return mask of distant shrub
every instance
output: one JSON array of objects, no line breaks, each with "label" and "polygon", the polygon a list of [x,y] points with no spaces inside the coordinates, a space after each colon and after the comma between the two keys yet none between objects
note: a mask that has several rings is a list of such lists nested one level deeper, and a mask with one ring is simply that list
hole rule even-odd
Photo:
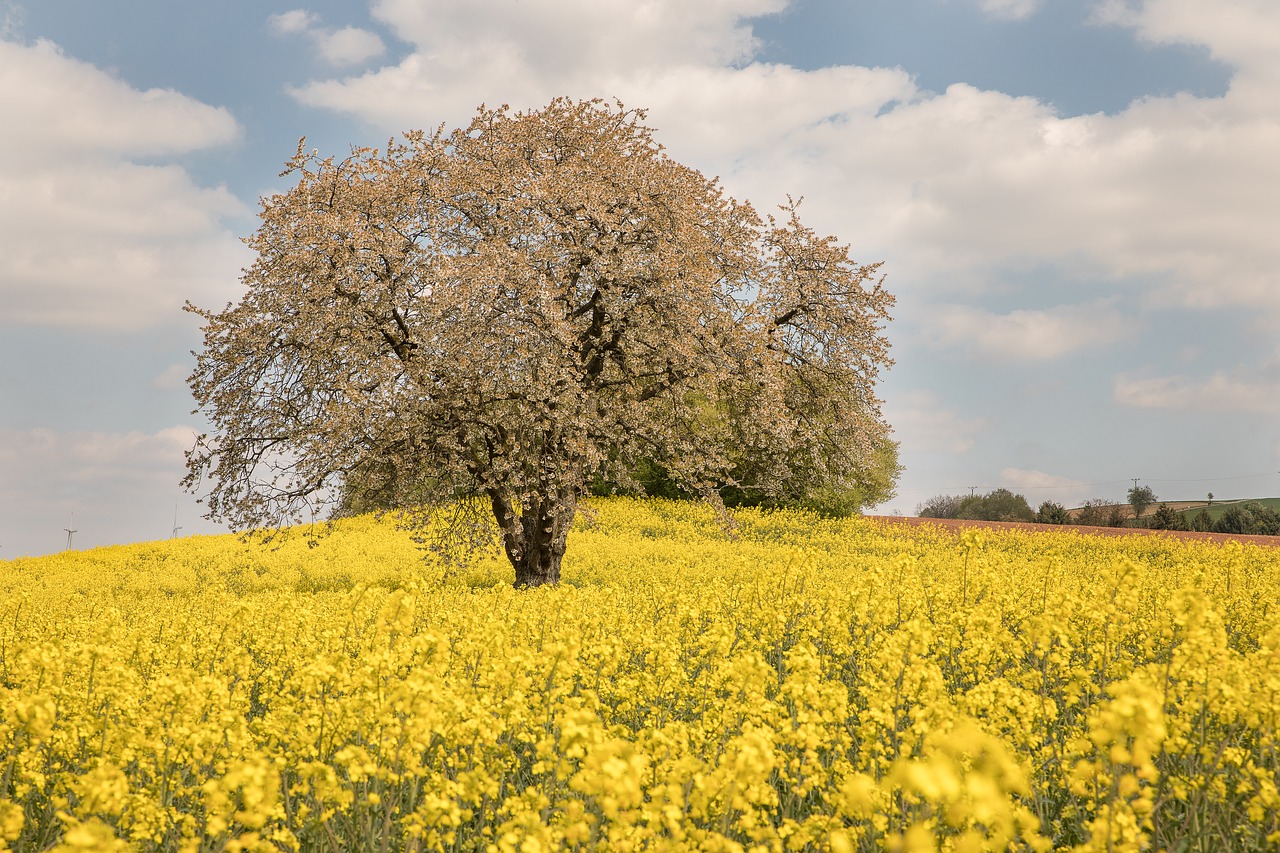
[{"label": "distant shrub", "polygon": [[1035,522],[1046,524],[1069,524],[1070,516],[1067,510],[1062,504],[1052,501],[1043,501],[1035,514]]},{"label": "distant shrub", "polygon": [[1029,522],[1035,520],[1035,515],[1024,497],[1007,489],[999,488],[983,495],[960,496],[940,495],[930,499],[917,507],[917,513],[920,517],[993,521],[1018,521]]},{"label": "distant shrub", "polygon": [[1024,496],[1014,493],[1007,489],[998,488],[980,497],[967,501],[962,508],[958,517],[963,519],[993,521],[1026,522],[1033,521],[1035,516]]},{"label": "distant shrub", "polygon": [[1161,503],[1154,514],[1148,521],[1148,525],[1151,529],[1164,530],[1180,530],[1184,531],[1189,529],[1189,525],[1185,515],[1174,510],[1165,503]]},{"label": "distant shrub", "polygon": [[1124,527],[1124,516],[1119,505],[1112,504],[1102,499],[1091,499],[1085,502],[1072,521],[1075,525],[1120,527]]},{"label": "distant shrub", "polygon": [[1280,514],[1253,500],[1242,504],[1230,506],[1213,525],[1212,531],[1222,533],[1252,535],[1280,535]]},{"label": "distant shrub", "polygon": [[916,509],[917,515],[924,518],[951,519],[958,518],[962,507],[968,498],[949,495],[937,495],[918,505]]}]

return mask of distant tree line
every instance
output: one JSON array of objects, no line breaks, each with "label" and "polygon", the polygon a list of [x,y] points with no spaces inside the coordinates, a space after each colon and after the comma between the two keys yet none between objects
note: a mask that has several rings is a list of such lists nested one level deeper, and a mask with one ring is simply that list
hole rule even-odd
[{"label": "distant tree line", "polygon": [[1036,515],[1022,495],[1001,488],[982,495],[957,496],[945,495],[935,496],[917,507],[917,515],[928,518],[997,521],[1031,522],[1036,520]]},{"label": "distant tree line", "polygon": [[1043,501],[1037,510],[1033,510],[1024,496],[1003,488],[999,488],[985,494],[972,494],[968,496],[938,495],[917,506],[917,515],[926,518],[1016,522],[1029,522],[1049,524],[1084,524],[1098,526],[1122,526],[1124,521],[1118,507],[1113,507],[1100,500],[1087,502],[1074,518],[1066,507],[1054,501]]},{"label": "distant tree line", "polygon": [[1173,509],[1166,504],[1161,504],[1145,526],[1152,529],[1185,530],[1234,534],[1263,535],[1275,536],[1280,534],[1280,514],[1255,500],[1229,506],[1215,520],[1204,507],[1190,517]]},{"label": "distant tree line", "polygon": [[917,506],[917,515],[926,518],[1039,523],[1193,531],[1256,535],[1280,535],[1280,513],[1254,500],[1231,505],[1215,519],[1204,507],[1193,515],[1173,509],[1163,502],[1148,516],[1143,513],[1159,500],[1149,487],[1136,485],[1129,490],[1127,504],[1132,510],[1131,517],[1125,513],[1123,506],[1100,499],[1090,499],[1073,511],[1054,501],[1043,501],[1035,511],[1023,496],[1001,487],[987,493],[964,496],[938,495]]}]

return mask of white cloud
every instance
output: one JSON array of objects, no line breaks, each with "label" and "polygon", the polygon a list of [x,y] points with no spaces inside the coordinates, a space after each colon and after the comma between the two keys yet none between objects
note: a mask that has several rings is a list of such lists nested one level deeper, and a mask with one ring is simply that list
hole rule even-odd
[{"label": "white cloud", "polygon": [[679,157],[707,160],[764,152],[771,159],[794,146],[803,131],[856,114],[872,115],[887,102],[912,96],[915,88],[902,70],[847,67],[804,72],[790,67],[748,62],[758,46],[744,17],[781,10],[784,0],[721,0],[705,3],[660,0],[640,4],[625,0],[538,0],[517,4],[491,0],[462,4],[436,0],[380,0],[374,13],[416,48],[401,62],[353,78],[314,81],[293,91],[302,102],[357,114],[396,131],[439,122],[466,123],[479,103],[509,104],[518,109],[540,106],[556,96],[619,98],[628,105],[648,108],[666,143],[679,145]]},{"label": "white cloud", "polygon": [[178,390],[186,387],[186,379],[192,371],[192,365],[185,363],[175,363],[170,365],[153,379],[151,383],[152,387],[162,390]]},{"label": "white cloud", "polygon": [[993,17],[1004,20],[1023,20],[1030,17],[1040,6],[1041,0],[980,0],[980,7],[984,12]]},{"label": "white cloud", "polygon": [[[631,106],[645,106],[672,155],[724,180],[729,191],[767,209],[789,194],[806,196],[806,219],[851,241],[866,260],[886,260],[890,280],[927,288],[982,289],[997,270],[1038,259],[1097,281],[1157,290],[1165,302],[1195,306],[1244,304],[1279,313],[1280,199],[1272,190],[1280,183],[1280,121],[1271,89],[1244,83],[1277,60],[1251,44],[1280,45],[1271,25],[1280,7],[1269,0],[1225,0],[1212,4],[1151,0],[1130,17],[1112,13],[1106,20],[1142,29],[1147,38],[1196,40],[1237,66],[1231,90],[1224,98],[1171,97],[1139,100],[1117,115],[1062,116],[1042,101],[956,84],[939,94],[919,91],[903,69],[827,68],[811,71],[758,63],[749,18],[780,9],[781,0],[720,0],[714,3],[532,0],[518,4],[490,0],[461,4],[437,0],[378,0],[373,13],[414,48],[402,61],[361,75],[310,82],[292,92],[303,102],[357,115],[390,132],[442,122],[464,124],[479,102],[535,108],[557,95],[618,97]],[[987,10],[1022,14],[1028,3],[991,3]]]},{"label": "white cloud", "polygon": [[331,65],[342,66],[361,64],[385,52],[385,46],[378,34],[365,30],[349,26],[337,30],[318,33],[315,38],[318,49],[322,58]]},{"label": "white cloud", "polygon": [[[374,0],[374,15],[419,49],[418,54],[433,61],[449,62],[466,57],[496,59],[497,50],[517,55],[519,64],[546,78],[567,82],[583,75],[625,74],[674,66],[732,66],[749,60],[759,48],[746,19],[783,10],[788,0],[709,0],[700,3],[681,0],[527,0],[515,4],[502,0],[473,0],[467,4],[448,0]],[[484,64],[479,62],[466,76],[487,76]]]},{"label": "white cloud", "polygon": [[88,64],[67,56],[54,44],[43,39],[30,46],[10,41],[0,41],[0,111],[5,117],[5,132],[0,135],[0,162],[15,164],[24,171],[33,165],[66,161],[67,156],[163,156],[227,144],[238,138],[240,130],[232,114],[168,89],[138,90]]},{"label": "white cloud", "polygon": [[77,547],[165,537],[170,534],[175,501],[179,502],[184,532],[215,531],[217,527],[199,519],[193,498],[182,495],[178,484],[184,472],[183,453],[194,443],[195,429],[179,424],[151,433],[136,431],[124,433],[84,431],[58,432],[48,429],[0,430],[0,544],[4,558],[55,551],[66,545],[63,529],[74,512]]},{"label": "white cloud", "polygon": [[268,23],[272,30],[279,34],[291,34],[304,33],[318,22],[318,18],[315,14],[303,9],[294,9],[285,12],[269,16]]},{"label": "white cloud", "polygon": [[1064,476],[1051,474],[1031,469],[1022,469],[1009,467],[1001,470],[1000,477],[1001,485],[1013,489],[1033,490],[1040,489],[1060,489],[1080,487],[1085,485],[1079,481]]},{"label": "white cloud", "polygon": [[1094,7],[1093,18],[1096,22],[1131,27],[1142,39],[1155,44],[1187,44],[1207,47],[1214,57],[1239,69],[1248,77],[1280,71],[1280,58],[1275,47],[1280,40],[1280,6],[1270,0],[1231,0],[1227,2],[1205,3],[1200,0],[1103,0]]},{"label": "white cloud", "polygon": [[891,396],[885,400],[883,408],[887,421],[894,426],[895,440],[900,441],[903,452],[912,454],[935,453],[954,455],[964,454],[974,448],[977,438],[988,425],[982,418],[965,418],[953,410],[945,408],[935,393],[928,390],[915,390]]},{"label": "white cloud", "polygon": [[1015,310],[1006,314],[997,314],[969,306],[947,305],[935,307],[924,321],[925,333],[933,345],[963,347],[993,359],[1044,360],[1056,358],[1080,350],[1105,346],[1133,332],[1132,324],[1116,308],[1113,299],[1080,305],[1062,306],[1047,310]]},{"label": "white cloud", "polygon": [[1135,408],[1201,411],[1209,412],[1270,413],[1280,411],[1280,382],[1263,379],[1232,376],[1218,371],[1207,380],[1197,381],[1182,375],[1155,377],[1133,377],[1123,374],[1114,378],[1113,398],[1117,403]]},{"label": "white cloud", "polygon": [[85,63],[69,58],[46,40],[30,46],[0,41],[0,114],[5,115],[6,129],[0,136],[0,231],[6,235],[6,250],[0,254],[0,290],[6,323],[134,329],[179,318],[182,300],[219,301],[232,292],[246,253],[221,220],[248,213],[226,189],[200,187],[177,165],[139,165],[134,159],[164,157],[235,141],[240,130],[230,114],[170,90],[139,91]]},{"label": "white cloud", "polygon": [[1069,477],[1043,472],[1038,470],[1007,467],[1000,472],[1000,485],[1014,492],[1023,494],[1032,508],[1037,508],[1042,502],[1050,500],[1071,506],[1080,504],[1090,496],[1095,486]]},{"label": "white cloud", "polygon": [[196,432],[191,426],[177,425],[151,433],[136,431],[121,433],[82,431],[61,433],[45,428],[22,430],[0,430],[0,468],[6,471],[27,470],[32,476],[5,478],[6,483],[47,481],[54,485],[85,484],[108,480],[150,480],[159,470],[182,465],[184,452],[194,444]]},{"label": "white cloud", "polygon": [[320,26],[320,17],[306,10],[296,9],[283,13],[272,15],[267,20],[272,30],[280,35],[306,35],[314,43],[321,59],[328,64],[339,67],[362,64],[375,57],[382,55],[386,49],[382,39],[371,31],[351,26],[335,29]]},{"label": "white cloud", "polygon": [[0,4],[0,40],[16,39],[21,30],[26,11],[14,0],[3,0]]},{"label": "white cloud", "polygon": [[1113,398],[1117,403],[1137,408],[1165,408],[1182,409],[1191,407],[1193,395],[1183,376],[1145,378],[1133,378],[1122,375],[1115,378],[1113,384]]}]

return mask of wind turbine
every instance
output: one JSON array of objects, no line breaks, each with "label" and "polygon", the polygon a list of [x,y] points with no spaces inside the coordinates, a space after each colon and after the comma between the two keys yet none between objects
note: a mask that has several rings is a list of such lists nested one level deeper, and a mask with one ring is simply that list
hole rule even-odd
[{"label": "wind turbine", "polygon": [[72,548],[73,535],[78,531],[73,527],[74,523],[74,514],[72,511],[70,518],[69,527],[64,529],[67,534],[67,551]]},{"label": "wind turbine", "polygon": [[177,502],[175,499],[174,510],[174,515],[173,526],[171,534],[171,539],[176,538],[177,532],[183,528],[177,524]]}]

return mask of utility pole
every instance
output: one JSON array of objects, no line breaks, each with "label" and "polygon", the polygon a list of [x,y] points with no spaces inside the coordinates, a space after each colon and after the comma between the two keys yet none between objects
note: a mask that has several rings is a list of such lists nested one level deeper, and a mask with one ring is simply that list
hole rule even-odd
[{"label": "utility pole", "polygon": [[971,486],[969,487],[970,491],[970,494],[971,498],[974,497],[977,486]]},{"label": "utility pole", "polygon": [[69,527],[64,529],[67,534],[67,551],[72,548],[73,535],[78,531],[73,527],[74,523],[74,513],[71,513],[69,524]]}]

